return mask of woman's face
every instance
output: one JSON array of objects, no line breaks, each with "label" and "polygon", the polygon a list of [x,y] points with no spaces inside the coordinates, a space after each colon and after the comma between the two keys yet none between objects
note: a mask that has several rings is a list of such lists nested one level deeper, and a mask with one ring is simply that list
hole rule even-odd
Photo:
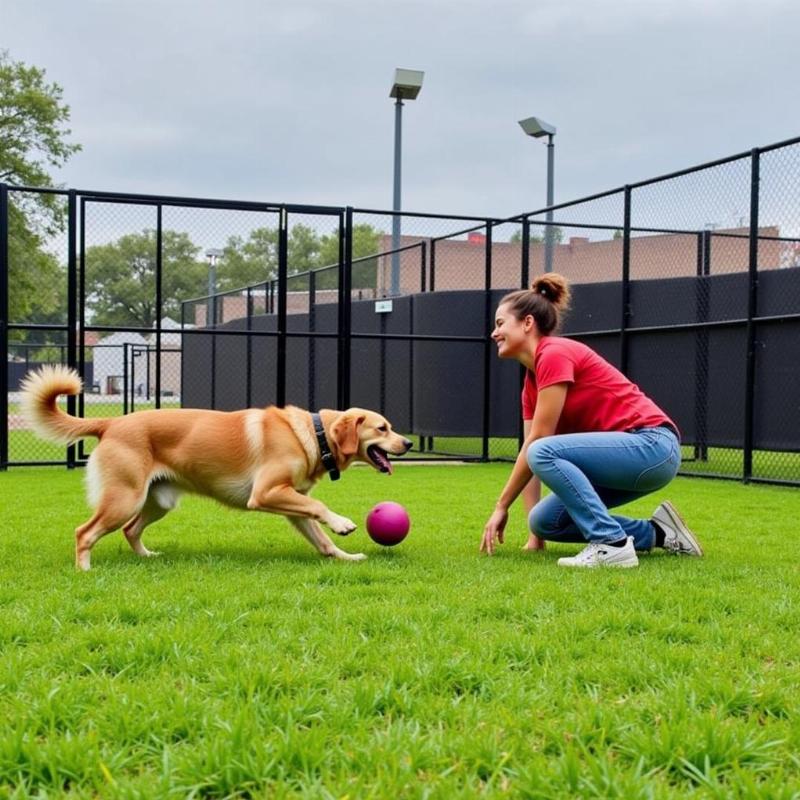
[{"label": "woman's face", "polygon": [[501,304],[497,309],[495,317],[495,327],[490,336],[496,343],[498,356],[502,358],[514,358],[530,349],[529,336],[536,326],[533,317],[529,315],[521,320],[517,319],[507,304]]}]

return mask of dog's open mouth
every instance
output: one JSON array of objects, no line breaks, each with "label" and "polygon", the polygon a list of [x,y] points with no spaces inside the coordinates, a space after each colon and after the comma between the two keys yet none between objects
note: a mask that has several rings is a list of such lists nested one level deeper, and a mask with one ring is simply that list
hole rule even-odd
[{"label": "dog's open mouth", "polygon": [[385,473],[392,474],[393,470],[391,463],[388,458],[386,452],[376,445],[370,445],[367,449],[367,455],[371,462],[378,468],[380,472]]}]

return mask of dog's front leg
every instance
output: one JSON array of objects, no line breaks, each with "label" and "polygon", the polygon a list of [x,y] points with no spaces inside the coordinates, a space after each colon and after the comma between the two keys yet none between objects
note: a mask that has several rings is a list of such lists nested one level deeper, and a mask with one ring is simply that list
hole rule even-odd
[{"label": "dog's front leg", "polygon": [[321,502],[298,492],[290,485],[284,483],[277,485],[266,478],[256,481],[247,504],[248,509],[265,511],[291,517],[297,517],[323,522],[335,533],[346,536],[357,528],[356,524],[347,518],[333,512]]},{"label": "dog's front leg", "polygon": [[322,555],[343,560],[356,561],[361,561],[367,558],[366,554],[359,553],[351,554],[338,548],[317,523],[313,520],[300,517],[286,517],[292,526],[302,534]]}]

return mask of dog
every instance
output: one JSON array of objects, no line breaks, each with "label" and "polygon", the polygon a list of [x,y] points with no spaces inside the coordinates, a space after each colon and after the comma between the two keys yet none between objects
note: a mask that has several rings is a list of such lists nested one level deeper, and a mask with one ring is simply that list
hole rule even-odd
[{"label": "dog", "polygon": [[87,496],[94,515],[76,529],[76,567],[89,571],[91,548],[103,536],[121,528],[134,553],[142,557],[157,555],[142,544],[143,530],[177,506],[181,493],[205,494],[230,507],[281,514],[324,556],[351,561],[364,560],[365,554],[345,552],[336,546],[318,523],[343,536],[357,529],[355,523],[308,496],[311,489],[328,470],[334,479],[354,461],[365,462],[384,474],[393,472],[387,454],[404,455],[413,443],[393,431],[389,422],[376,412],[354,407],[342,412],[322,409],[317,416],[294,406],[252,409],[230,412],[194,409],[145,410],[113,418],[77,418],[57,408],[57,396],[80,394],[83,385],[76,371],[62,366],[48,366],[28,374],[22,385],[23,412],[36,433],[47,440],[67,444],[91,436],[99,438],[86,467]]}]

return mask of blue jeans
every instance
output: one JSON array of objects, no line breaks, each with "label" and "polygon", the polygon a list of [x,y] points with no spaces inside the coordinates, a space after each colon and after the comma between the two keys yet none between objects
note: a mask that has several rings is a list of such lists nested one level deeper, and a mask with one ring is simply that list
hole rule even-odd
[{"label": "blue jeans", "polygon": [[543,539],[558,542],[610,542],[632,535],[636,550],[650,550],[654,543],[655,531],[650,520],[638,520],[610,514],[608,510],[655,491],[668,484],[676,475],[680,462],[680,447],[678,438],[669,428],[643,428],[635,432],[605,432],[556,435],[537,440],[528,449],[527,460],[531,469],[552,492],[531,510],[529,520],[530,530]]}]

